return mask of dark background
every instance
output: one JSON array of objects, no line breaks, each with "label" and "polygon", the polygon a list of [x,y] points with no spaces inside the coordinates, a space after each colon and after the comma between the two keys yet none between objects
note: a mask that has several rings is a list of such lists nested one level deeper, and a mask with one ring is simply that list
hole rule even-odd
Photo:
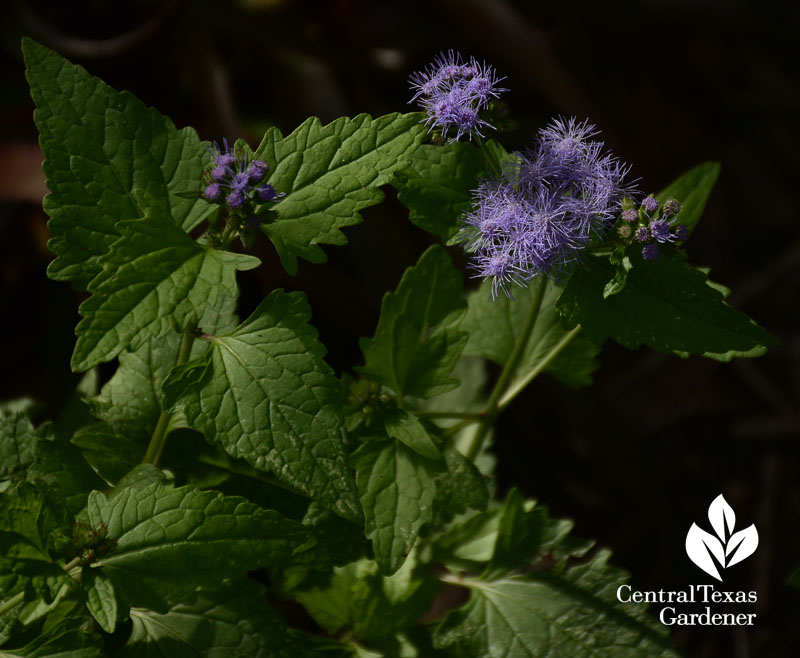
[{"label": "dark background", "polygon": [[[726,574],[725,589],[758,590],[757,627],[677,628],[673,635],[688,656],[800,656],[800,592],[786,587],[787,576],[800,564],[800,412],[800,338],[797,332],[800,248],[797,193],[800,142],[799,3],[711,0],[542,3],[508,0],[409,0],[405,2],[262,0],[175,2],[94,0],[75,2],[0,2],[0,341],[0,399],[28,394],[44,402],[47,416],[57,416],[78,380],[68,366],[80,298],[66,284],[47,281],[46,218],[40,209],[44,187],[32,113],[19,50],[20,35],[31,35],[119,89],[128,89],[181,125],[195,125],[203,139],[246,137],[254,147],[268,125],[278,125],[286,134],[311,113],[323,118],[410,109],[407,76],[449,47],[488,61],[504,76],[513,130],[499,137],[508,148],[524,148],[549,117],[560,114],[592,119],[619,158],[631,163],[644,191],[657,191],[681,172],[707,159],[720,160],[723,169],[704,218],[687,247],[692,262],[712,267],[712,278],[734,289],[729,301],[782,339],[782,345],[763,358],[722,364],[696,357],[685,360],[606,344],[595,386],[575,392],[543,377],[500,418],[496,448],[501,486],[518,485],[557,514],[575,519],[577,534],[594,537],[615,551],[614,562],[631,571],[636,589],[679,589],[709,580],[686,558],[683,541],[692,521],[707,527],[706,507],[721,491],[737,512],[737,529],[755,522],[761,541],[756,554]],[[366,211],[364,224],[347,229],[348,246],[327,248],[328,265],[302,263],[297,277],[286,276],[266,240],[254,247],[266,266],[240,277],[244,315],[273,287],[306,290],[331,363],[339,373],[360,362],[357,338],[373,333],[382,295],[432,240],[409,222],[389,189],[386,204]]]}]

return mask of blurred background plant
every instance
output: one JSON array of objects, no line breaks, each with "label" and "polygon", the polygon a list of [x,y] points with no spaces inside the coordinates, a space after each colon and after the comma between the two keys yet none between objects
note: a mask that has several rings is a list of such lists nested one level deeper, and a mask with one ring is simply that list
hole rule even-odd
[{"label": "blurred background plant", "polygon": [[[686,531],[721,491],[741,517],[757,524],[761,543],[755,555],[730,574],[724,588],[758,590],[758,624],[753,628],[674,628],[677,641],[689,656],[786,656],[800,653],[800,628],[796,622],[800,593],[785,586],[788,576],[800,562],[800,344],[796,317],[800,302],[800,234],[796,197],[800,166],[800,81],[796,51],[800,5],[772,0],[630,0],[618,3],[531,3],[520,0],[381,0],[91,1],[0,1],[0,338],[0,399],[29,395],[44,403],[40,419],[56,417],[68,407],[78,378],[68,373],[80,295],[46,278],[48,232],[40,199],[46,191],[19,46],[20,36],[29,35],[84,66],[116,88],[128,89],[182,126],[194,125],[205,140],[245,138],[255,147],[267,126],[276,125],[286,134],[310,114],[327,121],[341,115],[412,110],[407,77],[449,47],[492,62],[507,88],[508,115],[501,138],[508,148],[524,148],[554,114],[588,118],[602,130],[604,142],[640,177],[643,191],[657,191],[681,172],[706,159],[721,160],[723,170],[700,226],[686,246],[693,262],[712,267],[713,278],[735,290],[729,301],[782,339],[783,344],[761,359],[722,364],[696,357],[685,360],[606,344],[594,387],[573,391],[549,379],[536,382],[501,418],[496,446],[501,487],[517,483],[558,515],[575,518],[579,535],[594,537],[615,550],[615,562],[631,570],[636,589],[680,589],[701,579],[683,551]],[[434,239],[408,222],[405,211],[388,189],[386,204],[365,211],[366,222],[347,231],[348,246],[327,248],[327,265],[302,264],[297,277],[286,275],[265,239],[253,247],[266,266],[239,276],[243,290],[241,314],[246,316],[272,287],[306,290],[332,366],[340,373],[359,363],[358,338],[373,332],[383,291],[394,287],[403,271]]]}]

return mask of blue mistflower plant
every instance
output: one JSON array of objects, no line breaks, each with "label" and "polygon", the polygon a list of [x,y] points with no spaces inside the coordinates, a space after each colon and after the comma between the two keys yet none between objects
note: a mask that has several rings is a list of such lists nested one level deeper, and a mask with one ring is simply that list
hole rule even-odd
[{"label": "blue mistflower plant", "polygon": [[430,131],[438,130],[443,137],[448,137],[448,133],[455,133],[450,141],[456,141],[465,136],[470,139],[483,137],[482,128],[495,128],[482,116],[489,107],[492,100],[498,99],[501,92],[508,91],[497,85],[505,78],[498,78],[492,66],[479,63],[473,56],[467,61],[458,53],[451,50],[446,54],[442,52],[426,70],[412,74],[409,84],[415,93],[410,102],[417,101],[427,117],[425,123]]},{"label": "blue mistflower plant", "polygon": [[[271,126],[253,152],[243,141],[210,146],[129,94],[118,92],[43,46],[26,39],[23,46],[50,193],[44,201],[51,231],[49,276],[84,292],[71,369],[87,373],[75,395],[81,409],[35,427],[32,400],[0,405],[0,655],[126,657],[157,655],[328,656],[535,656],[677,658],[666,633],[640,604],[620,605],[614,594],[625,577],[608,563],[608,553],[569,535],[570,522],[551,518],[544,507],[512,489],[499,500],[494,459],[485,459],[486,441],[538,441],[540,435],[512,436],[494,421],[537,376],[551,375],[572,386],[589,385],[604,342],[728,360],[763,353],[776,339],[724,301],[722,292],[677,250],[699,219],[718,172],[715,162],[699,166],[656,195],[635,202],[626,165],[607,152],[589,122],[562,118],[541,129],[531,149],[513,156],[483,134],[493,128],[490,114],[503,89],[492,67],[450,51],[410,80],[426,117],[416,112],[305,120],[289,135]],[[261,258],[241,251],[268,239],[274,248],[257,251],[294,275],[305,261],[324,264],[328,245],[341,245],[366,208],[380,203],[389,184],[409,211],[409,220],[443,240],[422,253],[384,297],[371,335],[360,340],[361,356],[338,376],[326,359],[327,350],[304,291],[273,289],[244,318],[239,302],[239,277],[261,265]],[[472,270],[487,281],[471,293],[446,247],[458,242],[472,255]],[[469,592],[440,606],[442,582]],[[316,624],[280,611],[301,605]],[[98,365],[116,370],[100,387]]]},{"label": "blue mistflower plant", "polygon": [[473,210],[464,216],[459,240],[473,256],[472,269],[480,276],[491,280],[493,298],[501,291],[510,295],[512,285],[523,286],[539,274],[559,281],[568,273],[592,241],[603,237],[616,220],[624,194],[632,191],[624,179],[630,168],[605,151],[603,143],[593,138],[597,133],[593,125],[571,118],[556,120],[541,130],[533,148],[518,155],[518,160],[507,165],[500,177],[482,182],[475,192]]}]

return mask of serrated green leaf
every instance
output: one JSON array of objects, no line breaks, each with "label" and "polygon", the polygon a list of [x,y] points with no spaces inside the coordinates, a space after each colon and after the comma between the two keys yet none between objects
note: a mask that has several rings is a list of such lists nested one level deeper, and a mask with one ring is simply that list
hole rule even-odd
[{"label": "serrated green leaf", "polygon": [[309,323],[310,310],[302,293],[287,293],[277,289],[269,295],[243,324],[230,334],[208,337],[212,347],[210,356],[211,372],[204,384],[180,399],[191,427],[204,433],[208,440],[220,444],[231,456],[243,458],[260,470],[272,470],[279,479],[348,519],[357,520],[360,516],[353,476],[347,468],[341,429],[343,425],[341,391],[330,367],[324,362],[325,348],[317,339],[317,332]]},{"label": "serrated green leaf", "polygon": [[458,387],[458,382],[449,376],[456,363],[467,340],[467,335],[456,326],[465,305],[462,294],[462,279],[442,246],[434,245],[423,253],[416,265],[406,270],[396,291],[384,296],[380,317],[374,338],[361,340],[361,348],[365,358],[365,365],[360,372],[377,378],[392,389],[400,397],[407,395],[424,398],[435,396]]},{"label": "serrated green leaf", "polygon": [[392,576],[381,576],[377,564],[366,558],[335,569],[327,585],[292,593],[319,625],[330,634],[336,634],[348,627],[356,638],[369,642],[374,642],[384,638],[389,638],[412,623],[428,609],[439,586],[430,571],[419,563],[416,552],[412,551],[402,567]]},{"label": "serrated green leaf", "polygon": [[375,119],[365,114],[352,118],[342,117],[325,126],[315,117],[309,118],[292,133],[284,138],[276,127],[269,129],[255,153],[270,166],[269,183],[285,196],[273,208],[280,216],[274,221],[262,224],[263,230],[275,246],[285,269],[291,274],[297,273],[297,258],[301,257],[314,263],[324,262],[326,257],[319,244],[344,244],[346,240],[340,229],[361,222],[359,210],[381,202],[384,193],[378,187],[389,182],[394,172],[406,166],[410,155],[419,145],[425,133],[418,114],[393,113]]},{"label": "serrated green leaf", "polygon": [[440,237],[445,244],[449,244],[459,231],[461,216],[470,210],[472,202],[472,191],[477,187],[480,180],[490,175],[490,167],[484,150],[468,142],[453,142],[442,146],[424,144],[414,152],[409,166],[395,173],[392,184],[398,191],[398,198],[409,210],[409,219],[416,225]]},{"label": "serrated green leaf", "polygon": [[486,479],[472,462],[467,459],[457,450],[448,446],[442,452],[445,469],[435,476],[436,499],[435,503],[436,517],[437,521],[448,522],[456,515],[463,513],[469,509],[484,510],[489,503],[489,492]]},{"label": "serrated green leaf", "polygon": [[416,417],[401,409],[394,409],[386,412],[383,416],[384,427],[388,436],[398,440],[422,456],[434,460],[441,460],[441,453],[424,427]]},{"label": "serrated green leaf", "polygon": [[730,350],[747,351],[760,346],[767,348],[777,344],[777,339],[759,326],[746,315],[725,304],[719,291],[708,285],[706,274],[677,257],[665,255],[654,261],[646,262],[638,255],[632,255],[634,266],[629,275],[626,287],[618,294],[603,300],[602,288],[611,275],[611,265],[597,257],[587,257],[581,268],[574,273],[557,304],[558,311],[570,327],[580,324],[587,335],[597,342],[612,338],[629,349],[635,349],[644,344],[660,352],[684,351],[697,354],[726,352]]},{"label": "serrated green leaf", "polygon": [[[141,489],[128,486],[109,499],[96,491],[90,495],[87,508],[88,522],[93,527],[102,523],[107,526],[109,539],[114,540],[115,546],[111,552],[96,559],[90,568],[99,568],[127,598],[132,605],[141,605],[147,589],[158,598],[161,583],[219,584],[225,577],[238,575],[261,566],[274,566],[295,560],[303,562],[302,552],[313,546],[313,535],[300,524],[283,517],[276,512],[263,509],[239,497],[226,497],[218,492],[200,490],[190,486],[171,488],[156,482]],[[151,600],[146,607],[153,608]]]},{"label": "serrated green leaf", "polygon": [[0,658],[103,658],[102,643],[101,637],[90,629],[86,619],[75,617],[66,617],[53,626],[46,627],[40,635],[23,647],[16,649],[0,649]]},{"label": "serrated green leaf", "polygon": [[[113,376],[103,387],[99,395],[88,402],[93,414],[106,422],[115,436],[114,441],[122,440],[141,447],[136,462],[140,462],[146,445],[153,433],[164,406],[163,400],[162,383],[177,361],[183,332],[173,331],[162,337],[148,341],[135,351],[120,353],[119,366]],[[238,322],[235,316],[220,313],[215,324],[203,328],[209,333],[223,332],[233,328]],[[208,346],[204,341],[194,340],[191,356],[196,358],[202,355]]]},{"label": "serrated green leaf", "polygon": [[71,281],[82,290],[101,269],[100,259],[117,239],[117,221],[144,216],[145,210],[133,190],[146,190],[155,207],[172,215],[176,227],[188,232],[203,220],[213,208],[198,195],[188,199],[185,193],[200,191],[206,162],[205,149],[192,128],[176,129],[171,121],[126,92],[118,92],[54,52],[28,39],[23,39],[22,48],[25,58],[27,78],[36,107],[34,118],[40,133],[40,144],[45,156],[44,170],[51,193],[45,198],[44,208],[51,218],[48,226],[53,237],[48,246],[57,256],[47,270],[51,279]]},{"label": "serrated green leaf", "polygon": [[356,481],[366,520],[365,533],[372,542],[376,561],[385,574],[394,574],[402,564],[415,542],[419,532],[424,525],[432,520],[435,491],[434,477],[436,470],[436,463],[421,456],[398,441],[380,441],[372,440],[362,445],[352,457],[356,470]]},{"label": "serrated green leaf", "polygon": [[716,162],[706,162],[686,172],[655,196],[661,206],[668,198],[674,198],[681,202],[681,210],[674,220],[684,225],[692,232],[702,216],[707,200],[720,173],[720,164]]},{"label": "serrated green leaf", "polygon": [[167,216],[160,214],[137,220],[121,222],[116,226],[121,236],[99,261],[103,269],[88,286],[92,295],[78,309],[83,317],[76,329],[77,341],[71,364],[73,370],[84,370],[116,356],[124,349],[136,350],[150,338],[160,338],[177,328],[182,329],[190,316],[199,317],[199,325],[204,331],[208,325],[217,326],[221,308],[229,310],[237,298],[236,271],[252,269],[260,263],[257,258],[214,249],[195,242]]},{"label": "serrated green leaf", "polygon": [[104,487],[105,483],[93,470],[77,447],[69,443],[58,441],[39,440],[36,444],[34,461],[27,473],[27,481],[35,483],[43,494],[49,507],[61,518],[71,523],[73,516],[84,507],[87,495],[91,490]]},{"label": "serrated green leaf", "polygon": [[83,587],[86,597],[86,607],[103,630],[108,633],[113,633],[116,626],[118,610],[117,600],[112,581],[101,572],[95,569],[90,569],[85,571]]},{"label": "serrated green leaf", "polygon": [[136,465],[140,462],[144,452],[144,446],[117,434],[105,423],[95,423],[76,432],[72,439],[72,444],[79,448],[86,460],[105,481],[112,484],[117,482]]},{"label": "serrated green leaf", "polygon": [[6,479],[25,470],[34,460],[34,449],[37,437],[34,427],[26,413],[19,411],[12,411],[0,410],[0,479]]},{"label": "serrated green leaf", "polygon": [[165,409],[170,409],[175,406],[180,398],[190,393],[193,389],[201,387],[211,371],[211,352],[206,352],[207,356],[172,368],[161,386],[164,399],[163,404]]},{"label": "serrated green leaf", "polygon": [[44,498],[37,487],[24,481],[11,492],[0,495],[0,555],[11,558],[39,560],[47,562],[51,561],[47,547],[48,528],[50,517]]},{"label": "serrated green leaf", "polygon": [[[563,326],[556,309],[556,302],[563,289],[548,281],[536,322],[508,391],[516,392],[540,372],[546,372],[571,386],[589,385],[592,381],[591,374],[600,366],[596,358],[600,350],[598,344],[576,332],[571,332]],[[505,365],[512,353],[525,325],[535,293],[535,286],[516,290],[514,300],[503,295],[493,300],[491,296],[491,283],[485,282],[468,299],[468,310],[459,326],[470,335],[464,354],[488,359],[501,366]]]},{"label": "serrated green leaf", "polygon": [[569,656],[573,658],[617,658],[623,655],[630,658],[677,658],[665,628],[647,616],[644,605],[636,604],[620,604],[615,597],[616,587],[624,581],[624,574],[607,566],[608,552],[602,551],[589,564],[573,567],[562,576],[547,574],[514,575],[491,580],[469,580],[470,598],[466,605],[450,613],[437,629],[434,638],[435,646],[461,658],[543,658],[547,656]]},{"label": "serrated green leaf", "polygon": [[217,591],[198,591],[190,602],[173,605],[164,615],[142,608],[131,609],[132,632],[127,642],[116,658],[162,658],[167,655],[171,658],[196,658],[201,655],[210,658],[289,658],[300,653],[291,653],[294,643],[286,632],[286,624],[268,602],[265,589],[246,579]]},{"label": "serrated green leaf", "polygon": [[38,559],[21,559],[0,557],[0,600],[8,598],[22,591],[31,592],[40,597],[47,603],[52,602],[64,585],[69,583],[70,579],[68,575],[60,565],[50,562],[45,562]]}]

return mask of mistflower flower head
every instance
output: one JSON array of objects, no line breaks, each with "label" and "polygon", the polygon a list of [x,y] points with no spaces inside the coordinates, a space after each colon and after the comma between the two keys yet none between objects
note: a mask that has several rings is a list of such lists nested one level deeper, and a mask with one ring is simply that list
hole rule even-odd
[{"label": "mistflower flower head", "polygon": [[643,245],[642,250],[642,255],[644,260],[651,261],[657,259],[659,255],[659,246],[654,243]]},{"label": "mistflower flower head", "polygon": [[689,234],[688,227],[682,224],[674,225],[673,233],[675,240],[683,242],[687,239]]},{"label": "mistflower flower head", "polygon": [[203,195],[206,200],[214,202],[222,200],[233,210],[241,208],[246,204],[257,201],[273,201],[280,197],[271,185],[262,184],[269,167],[266,162],[257,159],[249,160],[247,155],[237,155],[225,139],[222,148],[216,143],[208,148],[211,170],[206,174],[211,182],[205,189]]},{"label": "mistflower flower head", "polygon": [[235,190],[226,196],[226,202],[230,208],[234,209],[238,208],[242,206],[245,200],[244,194],[240,190]]},{"label": "mistflower flower head", "polygon": [[249,183],[256,183],[260,181],[269,169],[268,165],[264,162],[260,160],[253,160],[250,164],[247,173]]},{"label": "mistflower flower head", "polygon": [[633,222],[637,221],[638,217],[638,212],[634,209],[626,209],[621,214],[621,219],[626,222]]},{"label": "mistflower flower head", "polygon": [[454,142],[466,135],[470,139],[484,136],[482,132],[483,127],[495,129],[490,123],[480,116],[480,112],[487,109],[491,101],[507,90],[498,86],[504,78],[498,78],[492,67],[478,62],[473,56],[466,63],[461,54],[451,50],[447,53],[440,53],[431,65],[423,71],[413,73],[409,79],[411,89],[415,92],[410,102],[417,101],[427,116],[424,122],[430,131],[438,128],[444,138],[455,131]]},{"label": "mistflower flower head", "polygon": [[636,230],[634,236],[637,241],[643,243],[648,241],[651,237],[650,229],[646,226],[639,226]]},{"label": "mistflower flower head", "polygon": [[679,213],[681,209],[681,205],[679,201],[673,198],[669,198],[664,204],[662,208],[662,218],[668,218],[673,217]]},{"label": "mistflower flower head", "polygon": [[203,195],[206,200],[211,201],[215,201],[219,199],[222,193],[222,189],[218,183],[212,183],[205,188]]},{"label": "mistflower flower head", "polygon": [[646,214],[651,215],[658,209],[658,202],[653,196],[649,196],[642,200],[641,207]]},{"label": "mistflower flower head", "polygon": [[633,234],[631,226],[628,224],[621,224],[617,229],[618,235],[623,239],[629,239]]},{"label": "mistflower flower head", "polygon": [[267,202],[275,200],[279,196],[276,192],[273,186],[269,184],[264,184],[257,189],[258,195],[261,200]]},{"label": "mistflower flower head", "polygon": [[649,226],[651,235],[653,239],[660,243],[663,243],[674,239],[670,232],[670,227],[667,221],[662,219],[658,219],[651,222]]},{"label": "mistflower flower head", "polygon": [[559,119],[541,131],[533,147],[526,152],[518,154],[518,161],[507,166],[499,178],[482,182],[473,193],[473,209],[462,218],[462,228],[457,238],[474,257],[472,268],[476,274],[491,281],[493,298],[501,291],[510,296],[509,285],[525,286],[534,277],[542,275],[559,280],[580,260],[582,252],[596,239],[603,238],[619,217],[622,196],[631,189],[623,180],[629,169],[611,155],[604,153],[602,142],[592,139],[597,133],[590,123]]}]

